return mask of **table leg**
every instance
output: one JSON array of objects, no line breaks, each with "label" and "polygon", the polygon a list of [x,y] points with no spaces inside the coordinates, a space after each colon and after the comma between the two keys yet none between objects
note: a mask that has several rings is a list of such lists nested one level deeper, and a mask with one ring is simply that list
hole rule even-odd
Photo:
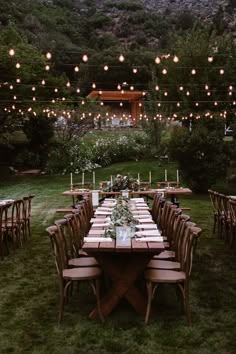
[{"label": "table leg", "polygon": [[[144,315],[146,310],[146,299],[134,283],[138,277],[142,272],[150,259],[153,255],[146,255],[138,254],[122,256],[111,255],[107,254],[101,255],[94,255],[104,270],[104,272],[108,275],[112,282],[112,287],[108,292],[101,300],[101,310],[104,316],[108,316],[119,302],[121,298],[125,297],[128,301],[139,314]],[[89,317],[93,319],[98,317],[98,312],[96,307],[90,314]]]}]

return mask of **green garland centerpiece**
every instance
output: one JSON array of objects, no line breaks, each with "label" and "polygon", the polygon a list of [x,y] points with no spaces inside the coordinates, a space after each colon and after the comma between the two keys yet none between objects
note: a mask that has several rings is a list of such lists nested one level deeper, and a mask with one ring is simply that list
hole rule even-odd
[{"label": "green garland centerpiece", "polygon": [[129,209],[128,204],[128,199],[123,197],[119,197],[117,200],[117,203],[112,212],[110,225],[106,231],[105,233],[105,237],[110,237],[115,239],[116,237],[116,226],[128,226],[132,228],[130,229],[134,229],[137,222]]}]

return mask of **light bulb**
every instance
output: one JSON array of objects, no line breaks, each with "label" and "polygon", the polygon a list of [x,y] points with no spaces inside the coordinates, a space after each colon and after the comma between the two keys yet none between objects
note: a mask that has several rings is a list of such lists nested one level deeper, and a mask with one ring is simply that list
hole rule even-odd
[{"label": "light bulb", "polygon": [[157,56],[155,59],[155,63],[158,64],[162,63],[161,62],[161,59]]},{"label": "light bulb", "polygon": [[9,51],[9,55],[12,56],[16,55],[15,54],[15,53],[14,49],[10,49]]},{"label": "light bulb", "polygon": [[83,61],[86,62],[88,61],[88,57],[85,53],[82,58]]},{"label": "light bulb", "polygon": [[52,54],[49,52],[46,53],[46,57],[49,61],[52,57]]},{"label": "light bulb", "polygon": [[179,58],[175,55],[173,58],[173,60],[175,63],[179,62]]},{"label": "light bulb", "polygon": [[123,55],[121,54],[119,57],[119,61],[122,62],[124,62],[125,59]]}]

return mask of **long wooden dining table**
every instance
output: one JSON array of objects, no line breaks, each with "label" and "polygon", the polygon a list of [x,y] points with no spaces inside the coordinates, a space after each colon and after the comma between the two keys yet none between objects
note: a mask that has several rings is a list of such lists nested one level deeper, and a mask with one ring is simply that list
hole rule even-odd
[{"label": "long wooden dining table", "polygon": [[[164,245],[163,241],[155,242],[147,241],[150,239],[141,242],[134,238],[131,238],[130,245],[122,245],[118,244],[117,239],[113,239],[108,242],[104,239],[103,242],[96,242],[95,237],[93,242],[84,242],[82,249],[89,255],[95,257],[102,268],[104,272],[111,282],[111,285],[107,291],[103,296],[101,300],[101,309],[104,316],[109,315],[123,297],[130,303],[137,313],[144,315],[146,310],[146,297],[137,284],[137,280],[142,274],[146,266],[154,254],[158,254],[164,250]],[[98,311],[96,307],[88,316],[92,319],[98,318]],[[91,229],[96,233],[96,228],[93,223]],[[154,224],[153,230],[157,226]],[[140,209],[140,216],[142,212]],[[143,232],[145,235],[145,231],[140,231]],[[104,211],[104,217],[106,216]]]},{"label": "long wooden dining table", "polygon": [[[176,196],[186,195],[188,194],[192,194],[192,190],[188,188],[184,187],[175,188],[169,187],[171,188],[157,189],[142,190],[132,191],[128,191],[129,195],[129,196],[133,197],[136,196],[153,197],[157,193],[162,193],[166,196],[168,197],[168,196],[173,200],[174,200]],[[68,190],[61,193],[65,196],[73,196],[71,197],[81,196],[85,195],[90,194],[94,191],[90,189],[74,189],[72,190]],[[120,191],[107,191],[99,190],[98,193],[100,198],[111,197],[117,197],[123,193]]]}]

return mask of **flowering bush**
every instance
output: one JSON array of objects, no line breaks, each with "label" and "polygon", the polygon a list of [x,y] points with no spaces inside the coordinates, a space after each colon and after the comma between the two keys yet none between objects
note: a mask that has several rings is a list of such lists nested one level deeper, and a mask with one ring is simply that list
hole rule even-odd
[{"label": "flowering bush", "polygon": [[86,171],[91,171],[97,167],[106,166],[113,163],[130,160],[137,160],[143,157],[149,149],[148,138],[144,132],[136,132],[131,135],[126,135],[115,137],[98,139],[94,144],[85,142],[87,141],[75,138],[61,144],[54,146],[50,154],[47,166],[47,173],[68,173],[72,172],[76,174]]}]

